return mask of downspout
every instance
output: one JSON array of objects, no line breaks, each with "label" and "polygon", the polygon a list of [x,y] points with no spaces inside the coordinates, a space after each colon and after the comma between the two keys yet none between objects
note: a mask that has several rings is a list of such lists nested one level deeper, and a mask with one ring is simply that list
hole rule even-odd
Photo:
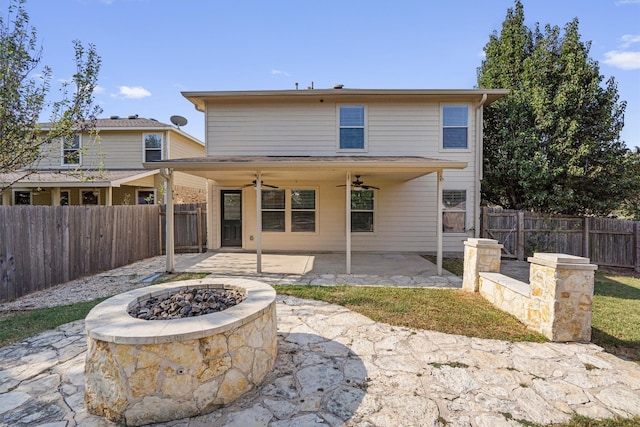
[{"label": "downspout", "polygon": [[484,93],[481,100],[476,107],[476,149],[475,164],[476,166],[474,187],[475,185],[475,204],[474,209],[475,213],[474,218],[474,235],[476,238],[480,237],[481,226],[480,219],[481,182],[483,178],[483,106],[487,100],[487,93]]},{"label": "downspout", "polygon": [[167,168],[163,168],[159,170],[160,175],[165,179],[166,193],[165,192],[166,222],[165,230],[166,264],[166,273],[173,273],[175,269],[175,259],[174,254],[175,250],[174,245],[174,210],[172,193],[173,195],[173,182],[172,169]]}]

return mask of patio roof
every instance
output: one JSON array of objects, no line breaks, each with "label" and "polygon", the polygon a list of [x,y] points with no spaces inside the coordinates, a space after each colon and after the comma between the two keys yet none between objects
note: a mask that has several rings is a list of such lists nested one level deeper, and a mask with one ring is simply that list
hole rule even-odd
[{"label": "patio roof", "polygon": [[158,170],[137,169],[131,170],[55,170],[34,172],[24,177],[25,172],[13,172],[0,174],[0,183],[10,183],[15,182],[11,187],[16,188],[43,187],[41,188],[54,187],[119,187],[129,182],[157,174]]},{"label": "patio roof", "polygon": [[467,167],[467,162],[437,159],[415,156],[210,156],[194,158],[174,159],[143,163],[146,168],[165,168],[180,171],[210,179],[219,180],[245,180],[259,172],[264,176],[272,178],[285,178],[293,176],[303,170],[308,179],[322,178],[324,180],[343,180],[345,173],[358,174],[366,174],[370,176],[392,176],[397,179],[409,180],[435,172],[451,169],[463,169]]}]

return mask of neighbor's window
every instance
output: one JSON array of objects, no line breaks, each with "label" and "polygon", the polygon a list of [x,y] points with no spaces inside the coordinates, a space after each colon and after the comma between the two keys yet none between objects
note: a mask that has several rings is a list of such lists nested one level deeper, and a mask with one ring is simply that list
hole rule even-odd
[{"label": "neighbor's window", "polygon": [[347,150],[352,149],[361,150],[365,149],[365,106],[339,106],[339,148]]},{"label": "neighbor's window", "polygon": [[62,157],[62,165],[81,165],[81,142],[80,135],[75,135],[70,138],[63,138],[62,143],[63,156]]},{"label": "neighbor's window", "polygon": [[285,232],[285,189],[273,189],[271,190],[262,190],[261,200],[262,206],[262,231],[273,232]]},{"label": "neighbor's window", "polygon": [[13,204],[16,205],[30,205],[32,204],[31,199],[31,192],[29,191],[24,191],[20,190],[18,191],[14,191],[14,199]]},{"label": "neighbor's window", "polygon": [[316,216],[315,208],[316,208],[315,190],[309,190],[291,189],[291,232],[315,232]]},{"label": "neighbor's window", "polygon": [[63,206],[68,206],[70,203],[70,191],[68,190],[61,190],[60,193],[60,205]]},{"label": "neighbor's window", "polygon": [[99,205],[99,200],[100,192],[97,190],[81,190],[81,201],[82,205]]},{"label": "neighbor's window", "polygon": [[351,232],[374,232],[374,190],[355,190],[351,192]]},{"label": "neighbor's window", "polygon": [[146,204],[151,205],[155,204],[155,190],[137,190],[136,195],[137,193],[137,204],[141,205],[145,205]]},{"label": "neighbor's window", "polygon": [[144,134],[144,161],[146,162],[158,160],[162,160],[162,134],[158,133],[152,133],[148,134]]},{"label": "neighbor's window", "polygon": [[443,232],[460,233],[465,232],[466,214],[466,190],[443,190]]},{"label": "neighbor's window", "polygon": [[468,149],[468,105],[444,105],[442,108],[442,147],[445,149]]}]

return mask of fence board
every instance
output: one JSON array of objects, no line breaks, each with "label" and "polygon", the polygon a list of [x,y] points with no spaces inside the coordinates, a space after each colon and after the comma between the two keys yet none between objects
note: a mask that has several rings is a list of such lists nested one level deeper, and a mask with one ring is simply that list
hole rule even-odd
[{"label": "fence board", "polygon": [[580,256],[589,257],[593,263],[605,266],[634,268],[640,272],[640,240],[638,223],[631,221],[612,218],[580,217],[576,216],[539,214],[530,212],[483,208],[481,225],[483,225],[482,236],[495,239],[504,245],[504,256],[515,256],[522,260],[536,252],[557,252]]},{"label": "fence board", "polygon": [[161,254],[157,231],[159,226],[159,206],[0,206],[0,301],[9,300],[89,274],[93,274]]}]

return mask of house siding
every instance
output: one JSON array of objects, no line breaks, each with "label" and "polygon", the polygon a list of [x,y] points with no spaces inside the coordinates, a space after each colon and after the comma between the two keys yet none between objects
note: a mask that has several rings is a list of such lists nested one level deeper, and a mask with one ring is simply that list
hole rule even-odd
[{"label": "house siding", "polygon": [[[443,189],[466,190],[467,198],[466,233],[443,233],[443,252],[462,252],[464,240],[473,233],[476,189],[475,147],[476,135],[474,106],[469,102],[468,135],[468,149],[451,151],[441,149],[441,102],[369,102],[360,104],[366,106],[366,150],[359,152],[342,152],[338,150],[337,102],[287,104],[271,103],[254,104],[208,105],[206,111],[206,154],[211,156],[254,155],[326,156],[341,155],[388,156],[417,156],[467,162],[469,167],[460,171],[444,171]],[[382,187],[376,194],[375,233],[352,233],[352,251],[436,252],[436,228],[437,224],[436,173],[407,182],[381,179],[366,183]],[[342,182],[331,183],[303,182],[294,183],[279,182],[273,183],[283,188],[307,186],[318,187],[317,232],[313,234],[295,233],[262,233],[262,245],[265,250],[300,250],[333,251],[345,249],[345,212],[344,189],[335,187]],[[255,204],[254,188],[246,188],[243,192],[243,248],[255,249]],[[217,204],[214,211],[219,212],[220,208]]]}]

